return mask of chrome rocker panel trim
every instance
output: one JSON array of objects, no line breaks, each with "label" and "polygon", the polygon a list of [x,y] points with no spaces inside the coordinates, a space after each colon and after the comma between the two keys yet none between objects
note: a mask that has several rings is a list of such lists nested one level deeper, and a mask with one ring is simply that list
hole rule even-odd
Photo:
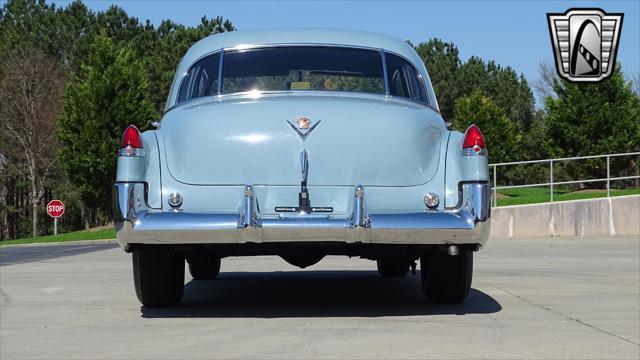
[{"label": "chrome rocker panel trim", "polygon": [[451,210],[396,214],[366,214],[364,205],[365,191],[360,185],[354,188],[354,209],[352,215],[346,218],[334,218],[324,215],[299,215],[261,218],[255,211],[253,192],[250,186],[245,187],[243,210],[232,213],[194,213],[179,211],[165,211],[149,209],[144,200],[144,183],[115,183],[114,188],[114,202],[115,224],[118,243],[127,250],[129,244],[201,244],[214,243],[219,244],[277,242],[305,242],[332,241],[352,243],[391,244],[478,244],[482,246],[486,244],[490,227],[491,197],[491,185],[485,182],[463,183],[460,190],[463,200],[458,208]]}]

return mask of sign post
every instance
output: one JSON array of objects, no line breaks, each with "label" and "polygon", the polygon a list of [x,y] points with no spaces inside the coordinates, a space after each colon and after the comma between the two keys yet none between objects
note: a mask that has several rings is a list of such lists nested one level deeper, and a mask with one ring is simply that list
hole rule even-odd
[{"label": "sign post", "polygon": [[64,214],[65,210],[65,206],[63,202],[55,199],[50,201],[47,205],[47,212],[54,220],[54,235],[57,235],[57,226],[58,218],[62,216]]}]

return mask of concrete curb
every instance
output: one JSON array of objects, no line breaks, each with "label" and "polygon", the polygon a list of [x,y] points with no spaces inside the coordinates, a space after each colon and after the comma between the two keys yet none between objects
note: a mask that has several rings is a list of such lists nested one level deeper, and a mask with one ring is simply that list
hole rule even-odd
[{"label": "concrete curb", "polygon": [[548,236],[601,236],[624,235],[635,236],[640,235],[640,195],[629,195],[605,198],[565,201],[550,203],[519,205],[492,208],[492,225],[490,237],[495,238],[500,238]]},{"label": "concrete curb", "polygon": [[4,248],[17,247],[26,247],[49,246],[77,245],[86,245],[109,244],[117,244],[116,239],[98,239],[96,240],[79,240],[75,241],[55,242],[46,242],[34,243],[18,244],[4,245],[0,244],[0,249]]}]

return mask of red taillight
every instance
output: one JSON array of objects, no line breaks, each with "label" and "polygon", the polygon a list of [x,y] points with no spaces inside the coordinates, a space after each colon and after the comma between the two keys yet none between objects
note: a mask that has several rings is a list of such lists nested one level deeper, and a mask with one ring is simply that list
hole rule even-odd
[{"label": "red taillight", "polygon": [[474,124],[472,124],[465,133],[464,139],[462,147],[463,149],[467,149],[471,148],[475,153],[479,153],[484,149],[486,149],[486,147],[483,135],[479,128]]},{"label": "red taillight", "polygon": [[125,130],[123,134],[121,144],[121,148],[125,148],[130,146],[131,148],[142,149],[143,145],[139,130],[133,125],[129,125]]}]

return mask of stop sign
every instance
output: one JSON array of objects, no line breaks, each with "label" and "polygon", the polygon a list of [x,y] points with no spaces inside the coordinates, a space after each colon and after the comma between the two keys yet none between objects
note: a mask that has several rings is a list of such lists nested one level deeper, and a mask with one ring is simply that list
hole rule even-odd
[{"label": "stop sign", "polygon": [[50,216],[55,218],[59,217],[63,215],[65,210],[65,207],[62,201],[58,200],[51,200],[47,205],[47,212]]}]

